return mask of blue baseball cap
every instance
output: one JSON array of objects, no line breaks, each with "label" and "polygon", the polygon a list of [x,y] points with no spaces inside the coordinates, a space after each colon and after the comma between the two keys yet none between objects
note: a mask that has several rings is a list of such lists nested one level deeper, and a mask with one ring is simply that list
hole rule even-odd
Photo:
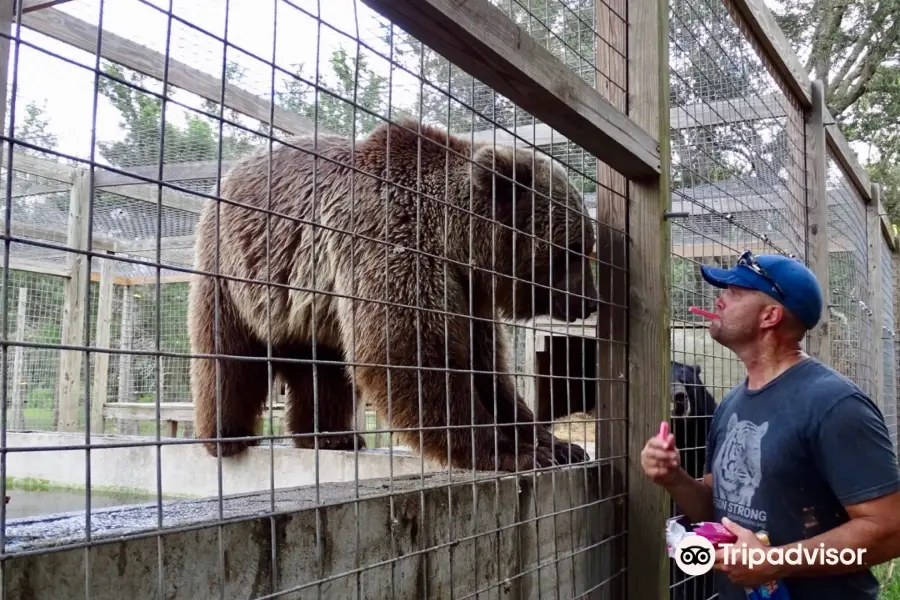
[{"label": "blue baseball cap", "polygon": [[711,285],[718,288],[725,288],[731,285],[760,291],[768,295],[780,303],[800,320],[809,331],[819,323],[823,307],[823,295],[819,284],[814,274],[800,260],[780,255],[753,255],[748,251],[743,253],[735,266],[728,270],[705,265],[700,266],[702,277]]}]

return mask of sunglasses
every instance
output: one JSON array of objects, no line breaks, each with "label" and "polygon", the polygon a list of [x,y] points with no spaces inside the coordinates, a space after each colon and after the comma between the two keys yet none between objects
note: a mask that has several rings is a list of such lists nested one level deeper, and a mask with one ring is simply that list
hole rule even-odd
[{"label": "sunglasses", "polygon": [[742,253],[738,259],[737,264],[746,267],[750,269],[768,281],[772,286],[774,291],[776,291],[780,296],[782,300],[786,297],[786,295],[783,290],[757,261],[750,250],[747,250]]}]

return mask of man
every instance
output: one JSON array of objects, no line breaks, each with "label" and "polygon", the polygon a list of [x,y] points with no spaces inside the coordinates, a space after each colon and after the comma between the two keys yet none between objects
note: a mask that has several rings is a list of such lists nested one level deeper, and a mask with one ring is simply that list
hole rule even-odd
[{"label": "man", "polygon": [[819,322],[823,308],[822,292],[813,274],[799,260],[775,255],[753,256],[748,250],[731,270],[701,266],[702,277],[711,285],[724,290],[715,302],[715,316],[709,324],[709,336],[738,355],[748,372],[744,382],[730,391],[715,410],[707,445],[707,457],[703,480],[692,479],[680,465],[674,437],[649,439],[640,457],[645,474],[664,488],[692,522],[719,521],[739,537],[734,546],[763,547],[754,533],[765,529],[772,547],[781,547],[783,557],[788,549],[865,549],[862,565],[829,564],[825,561],[755,565],[752,569],[731,559],[725,564],[722,549],[716,555],[717,581],[721,600],[746,600],[744,587],[782,578],[793,600],[876,600],[879,585],[868,567],[900,556],[900,471],[884,420],[877,406],[852,382],[801,350],[802,337]]}]

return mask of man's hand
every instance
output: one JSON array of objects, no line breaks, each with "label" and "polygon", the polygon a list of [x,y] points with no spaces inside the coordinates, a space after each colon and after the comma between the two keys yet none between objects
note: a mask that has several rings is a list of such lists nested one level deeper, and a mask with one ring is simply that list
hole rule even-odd
[{"label": "man's hand", "polygon": [[[750,587],[762,584],[779,578],[780,565],[773,565],[766,562],[766,553],[771,547],[766,545],[750,530],[742,527],[726,518],[722,518],[722,525],[738,537],[733,544],[725,545],[721,548],[717,549],[713,568],[726,574],[733,583]],[[749,564],[752,560],[752,568]],[[728,555],[726,561],[726,551]]]},{"label": "man's hand", "polygon": [[665,439],[655,436],[648,440],[641,454],[641,465],[644,472],[651,480],[658,484],[665,485],[671,483],[675,478],[680,468],[680,456],[675,444],[675,438],[674,434],[668,434]]}]

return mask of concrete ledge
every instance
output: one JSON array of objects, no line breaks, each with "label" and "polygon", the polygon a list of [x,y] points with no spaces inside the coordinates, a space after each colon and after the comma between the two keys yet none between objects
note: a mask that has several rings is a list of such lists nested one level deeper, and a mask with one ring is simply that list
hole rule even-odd
[{"label": "concrete ledge", "polygon": [[[297,449],[286,445],[271,449],[265,445],[250,448],[241,456],[222,459],[222,495],[270,490],[273,486],[279,488],[313,485],[317,482],[316,465],[318,460],[318,483],[349,482],[359,479],[420,474],[423,470],[422,460],[407,449],[394,448],[392,457],[388,448],[366,449],[359,452]],[[87,453],[85,449],[65,450],[60,447],[85,445],[85,435],[81,433],[12,432],[7,434],[7,448],[47,448],[25,452],[7,452],[7,477],[41,479],[55,485],[85,488]],[[157,494],[157,447],[154,440],[145,436],[96,435],[91,437],[90,463],[92,488]],[[218,459],[209,455],[200,443],[173,443],[184,440],[165,438],[160,448],[161,486],[163,496],[200,497],[219,496]],[[424,461],[424,473],[440,470],[440,466]],[[114,446],[137,443],[142,446]]]},{"label": "concrete ledge", "polygon": [[590,463],[543,474],[507,475],[461,473],[452,477],[447,472],[391,480],[381,479],[279,490],[273,493],[245,494],[224,499],[222,512],[233,521],[217,527],[219,499],[164,502],[162,520],[165,528],[200,525],[196,529],[155,533],[159,519],[155,505],[100,510],[91,514],[92,547],[87,553],[81,548],[64,548],[83,539],[85,526],[82,512],[41,520],[21,520],[7,524],[10,557],[4,562],[5,597],[29,600],[156,598],[195,600],[252,598],[285,590],[294,590],[278,598],[316,598],[320,583],[321,598],[377,598],[412,599],[462,597],[479,592],[477,597],[498,599],[558,597],[607,597],[602,588],[616,583],[612,566],[624,509],[621,487],[609,464]]}]

